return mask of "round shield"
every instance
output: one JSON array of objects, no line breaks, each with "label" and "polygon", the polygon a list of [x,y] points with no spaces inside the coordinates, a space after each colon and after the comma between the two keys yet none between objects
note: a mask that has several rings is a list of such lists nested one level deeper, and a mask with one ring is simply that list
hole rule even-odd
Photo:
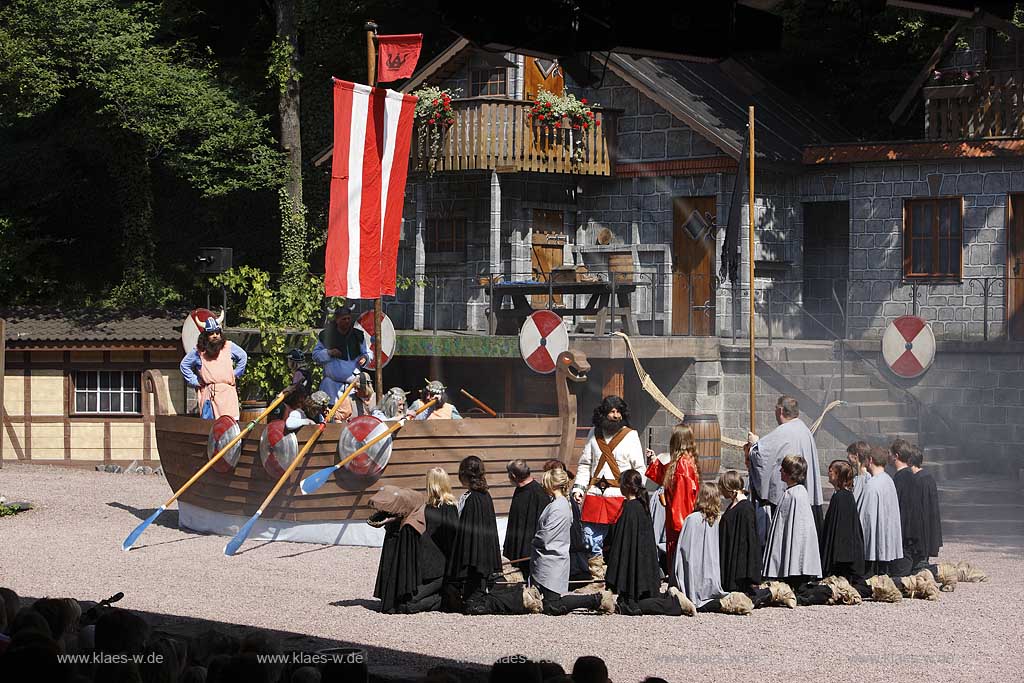
[{"label": "round shield", "polygon": [[555,361],[561,353],[568,350],[569,340],[567,331],[560,316],[549,310],[540,310],[531,314],[524,323],[519,333],[519,344],[522,357],[531,370],[540,374],[551,374],[555,369]]},{"label": "round shield", "polygon": [[203,330],[207,319],[214,318],[223,325],[224,319],[224,313],[222,312],[219,318],[212,312],[204,308],[197,308],[190,312],[182,324],[181,338],[183,350],[187,353],[194,349],[198,340],[200,334]]},{"label": "round shield", "polygon": [[[343,488],[353,491],[361,491],[374,483],[383,472],[390,458],[392,447],[392,438],[385,438],[351,460],[337,471],[337,481]],[[346,458],[366,443],[386,431],[388,426],[377,418],[370,416],[361,416],[350,419],[338,443],[338,454],[340,459]]]},{"label": "round shield", "polygon": [[915,378],[924,373],[934,361],[936,348],[936,341],[930,324],[920,317],[907,315],[897,318],[886,328],[882,340],[882,353],[885,361],[894,374],[903,378]]},{"label": "round shield", "polygon": [[[240,429],[235,419],[227,415],[223,415],[215,421],[208,437],[207,456],[210,460],[233,439],[240,434]],[[211,467],[215,470],[222,473],[230,473],[237,464],[241,453],[242,444],[240,439]]]},{"label": "round shield", "polygon": [[[365,332],[368,339],[369,360],[366,369],[375,370],[375,348],[377,341],[374,322],[374,311],[368,311],[361,314],[354,326]],[[396,342],[396,333],[392,322],[387,315],[383,315],[381,327],[382,332],[381,336],[382,340],[381,355],[382,367],[388,364],[394,353]]]},{"label": "round shield", "polygon": [[261,461],[266,472],[277,480],[284,475],[286,469],[294,460],[298,452],[298,444],[295,432],[285,433],[285,420],[274,420],[269,423],[261,436],[259,449]]}]

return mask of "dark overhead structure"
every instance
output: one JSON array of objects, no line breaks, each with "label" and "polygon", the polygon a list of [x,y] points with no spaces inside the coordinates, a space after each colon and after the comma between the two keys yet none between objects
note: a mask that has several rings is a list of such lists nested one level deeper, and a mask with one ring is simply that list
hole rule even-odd
[{"label": "dark overhead structure", "polygon": [[713,2],[669,2],[646,0],[625,1],[619,0],[524,0],[517,3],[513,12],[503,3],[467,3],[434,0],[425,4],[424,10],[435,14],[446,27],[484,49],[500,52],[514,50],[540,57],[569,57],[582,53],[611,51],[639,55],[715,60],[727,57],[735,51],[778,48],[781,40],[782,19],[768,11],[777,4],[777,0],[717,0]]}]

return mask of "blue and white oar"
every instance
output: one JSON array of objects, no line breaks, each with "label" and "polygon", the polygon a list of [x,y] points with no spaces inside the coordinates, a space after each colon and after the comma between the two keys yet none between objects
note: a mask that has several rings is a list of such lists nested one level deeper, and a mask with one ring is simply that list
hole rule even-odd
[{"label": "blue and white oar", "polygon": [[379,442],[388,437],[404,425],[406,421],[433,407],[437,400],[436,398],[429,401],[422,406],[409,418],[404,418],[389,426],[387,430],[368,441],[335,465],[322,469],[302,480],[300,484],[300,489],[303,494],[312,494],[324,485],[338,469],[342,468],[349,462],[366,451]]},{"label": "blue and white oar", "polygon": [[344,390],[328,413],[325,419],[296,456],[277,483],[264,500],[257,511],[225,546],[224,551],[225,556],[233,556],[244,542],[254,526],[279,491],[290,477],[294,470],[320,437],[328,424],[332,421],[335,414],[352,391],[358,382],[358,378]]},{"label": "blue and white oar", "polygon": [[128,551],[143,533],[159,516],[164,511],[207,471],[227,453],[249,432],[263,419],[271,413],[285,398],[294,389],[294,385],[282,391],[268,407],[258,416],[254,419],[222,448],[195,474],[162,505],[152,514],[131,532],[122,543],[122,551]]}]

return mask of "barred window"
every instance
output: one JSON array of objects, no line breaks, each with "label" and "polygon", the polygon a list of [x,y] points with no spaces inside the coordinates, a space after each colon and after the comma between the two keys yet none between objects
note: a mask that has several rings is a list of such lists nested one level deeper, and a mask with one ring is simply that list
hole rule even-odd
[{"label": "barred window", "polygon": [[461,252],[465,251],[466,233],[466,219],[462,217],[448,217],[444,218],[428,218],[426,223],[425,240],[425,251],[429,253],[450,252]]},{"label": "barred window", "polygon": [[89,370],[74,372],[75,414],[141,414],[141,392],[140,373],[136,371],[110,371]]},{"label": "barred window", "polygon": [[507,69],[503,67],[491,69],[481,69],[473,70],[471,74],[471,97],[484,96],[507,95]]},{"label": "barred window", "polygon": [[958,198],[945,199],[907,200],[904,206],[905,219],[903,257],[905,278],[960,278],[962,263],[962,200]]}]

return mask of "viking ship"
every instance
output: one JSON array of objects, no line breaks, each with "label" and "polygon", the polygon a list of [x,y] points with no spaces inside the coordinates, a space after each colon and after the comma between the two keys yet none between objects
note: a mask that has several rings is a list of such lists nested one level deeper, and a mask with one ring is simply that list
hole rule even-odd
[{"label": "viking ship", "polygon": [[[425,471],[439,465],[450,474],[454,491],[460,491],[457,475],[459,461],[472,454],[484,460],[501,532],[514,490],[505,473],[505,463],[520,457],[538,472],[547,459],[560,459],[575,468],[577,412],[575,388],[586,380],[590,366],[584,353],[571,349],[559,355],[553,377],[557,399],[556,416],[467,416],[461,420],[431,420],[409,421],[392,436],[390,458],[380,478],[361,490],[349,490],[338,477],[312,494],[303,496],[298,484],[308,476],[339,461],[338,445],[347,426],[343,423],[329,424],[311,451],[296,468],[250,535],[253,539],[294,541],[346,545],[380,546],[384,532],[365,523],[372,513],[368,500],[382,484],[425,491]],[[243,438],[237,463],[226,471],[209,470],[178,498],[179,525],[196,531],[232,535],[249,519],[279,479],[265,468],[260,455],[260,439],[267,425],[259,424]],[[172,490],[177,490],[208,461],[207,445],[213,421],[175,413],[160,371],[150,370],[144,374],[144,389],[153,394],[157,445],[164,474]],[[297,443],[304,444],[317,428],[307,426],[297,433]]]}]

